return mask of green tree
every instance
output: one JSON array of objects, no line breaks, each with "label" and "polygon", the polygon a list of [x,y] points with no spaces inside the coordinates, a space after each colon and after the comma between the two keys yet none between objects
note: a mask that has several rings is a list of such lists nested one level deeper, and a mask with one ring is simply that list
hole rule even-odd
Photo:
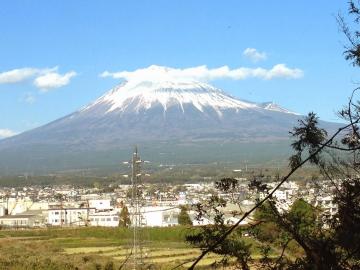
[{"label": "green tree", "polygon": [[[187,237],[189,242],[203,249],[200,256],[194,260],[189,269],[194,269],[198,262],[210,252],[233,257],[237,259],[239,269],[249,269],[249,247],[242,244],[242,237],[239,233],[239,225],[254,212],[258,212],[255,216],[256,221],[252,229],[255,238],[262,240],[262,245],[261,249],[263,256],[260,262],[262,269],[313,270],[341,270],[360,269],[360,133],[359,129],[360,119],[360,102],[355,98],[360,86],[353,91],[347,105],[338,113],[346,123],[331,135],[319,126],[318,118],[315,113],[310,113],[304,119],[300,119],[298,125],[290,132],[294,141],[292,147],[295,152],[289,159],[289,172],[280,178],[278,184],[270,190],[266,185],[262,176],[255,176],[250,182],[249,187],[255,191],[265,193],[265,197],[258,200],[254,207],[239,216],[239,220],[232,226],[224,225],[224,215],[221,211],[221,207],[227,204],[219,198],[213,197],[209,201],[196,206],[199,218],[212,212],[215,225],[203,227],[194,234]],[[323,209],[314,207],[302,199],[295,201],[289,211],[279,211],[274,193],[298,170],[309,163],[317,167],[324,178],[331,182],[334,201],[338,207],[338,213],[333,217],[329,217]],[[339,24],[348,41],[344,54],[346,59],[352,62],[353,66],[360,67],[360,31],[358,27],[360,23],[360,1],[349,1],[349,15],[352,20],[351,28],[342,16],[338,17]],[[293,242],[302,251],[295,260],[287,256],[286,251]],[[280,245],[281,249],[280,255],[275,259],[269,257],[269,251],[275,245]],[[221,179],[228,182],[224,185],[217,185],[226,188],[230,187],[228,179]]]},{"label": "green tree", "polygon": [[119,227],[129,227],[131,225],[130,214],[128,210],[127,206],[124,205],[120,213],[119,218]]},{"label": "green tree", "polygon": [[287,218],[293,226],[296,226],[296,230],[302,235],[306,237],[315,233],[319,229],[318,220],[317,222],[318,217],[316,213],[316,209],[307,202],[304,199],[300,198],[293,203],[289,212]]},{"label": "green tree", "polygon": [[97,189],[101,189],[102,186],[100,182],[96,181],[94,182],[93,183],[93,188]]},{"label": "green tree", "polygon": [[180,212],[178,217],[178,221],[179,225],[192,225],[192,222],[190,217],[187,211],[187,207],[183,206],[180,207]]}]

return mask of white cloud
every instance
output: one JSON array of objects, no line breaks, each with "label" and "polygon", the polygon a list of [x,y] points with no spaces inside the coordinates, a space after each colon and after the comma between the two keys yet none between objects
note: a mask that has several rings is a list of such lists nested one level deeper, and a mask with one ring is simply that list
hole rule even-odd
[{"label": "white cloud", "polygon": [[63,75],[56,72],[47,73],[43,75],[37,77],[34,81],[34,85],[41,90],[41,91],[46,92],[51,89],[57,88],[65,86],[69,84],[72,77],[76,76],[77,72],[71,71],[64,74]]},{"label": "white cloud", "polygon": [[51,68],[36,68],[28,67],[10,70],[8,71],[0,72],[0,84],[10,84],[22,82],[30,79],[34,79],[34,85],[40,89],[40,90],[45,92],[49,90],[49,89],[58,88],[69,84],[72,77],[76,76],[76,72],[72,71],[66,73],[62,75],[58,73],[58,66]]},{"label": "white cloud", "polygon": [[56,71],[58,67],[40,69],[38,68],[25,67],[25,68],[14,69],[8,71],[0,72],[0,84],[7,84],[18,83],[29,79],[34,77],[38,75],[46,74],[47,73]]},{"label": "white cloud", "polygon": [[222,79],[243,80],[251,78],[255,78],[269,80],[277,78],[296,79],[303,77],[303,70],[296,68],[290,68],[283,64],[278,64],[269,69],[261,68],[254,68],[240,67],[235,69],[231,69],[227,66],[223,66],[218,68],[209,69],[206,65],[181,69],[158,66],[153,65],[147,68],[139,69],[132,71],[127,71],[113,72],[105,71],[99,75],[102,77],[111,77],[117,79],[124,79],[128,81],[156,81],[183,80],[208,81]]},{"label": "white cloud", "polygon": [[265,52],[260,52],[258,51],[254,48],[247,48],[243,51],[243,55],[249,59],[254,62],[262,61],[267,59],[267,56]]},{"label": "white cloud", "polygon": [[9,129],[0,129],[0,139],[10,137],[16,135],[17,133]]},{"label": "white cloud", "polygon": [[0,73],[0,84],[4,84],[17,83],[28,79],[36,75],[39,71],[38,69],[32,68],[21,68],[19,69],[15,69],[8,71],[7,71]]}]

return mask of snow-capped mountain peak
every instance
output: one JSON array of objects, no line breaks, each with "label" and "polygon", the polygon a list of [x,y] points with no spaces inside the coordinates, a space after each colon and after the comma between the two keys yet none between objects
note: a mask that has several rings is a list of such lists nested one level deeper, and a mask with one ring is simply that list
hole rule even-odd
[{"label": "snow-capped mountain peak", "polygon": [[[112,113],[138,113],[161,105],[165,114],[171,108],[179,108],[184,114],[186,110],[195,108],[198,112],[213,111],[220,117],[223,115],[224,111],[231,110],[235,111],[252,109],[259,111],[265,110],[286,113],[293,113],[273,103],[256,103],[244,101],[231,96],[221,90],[206,83],[194,80],[190,69],[187,73],[181,72],[172,68],[153,65],[147,68],[140,69],[135,72],[122,72],[118,74],[119,78],[126,78],[127,80],[120,84],[88,106],[79,111],[83,112],[94,109],[105,114]],[[103,109],[99,110],[100,106]]]},{"label": "snow-capped mountain peak", "polygon": [[116,111],[123,112],[128,109],[130,104],[136,102],[135,108],[137,112],[141,110],[146,110],[157,104],[161,104],[165,111],[170,107],[174,105],[180,106],[184,112],[185,105],[192,105],[200,111],[203,111],[205,107],[211,107],[221,115],[221,110],[228,109],[242,109],[257,108],[256,104],[245,102],[232,97],[226,94],[222,91],[208,84],[201,82],[181,80],[170,81],[162,80],[149,81],[146,80],[142,81],[128,81],[116,87],[82,110],[87,110],[99,105],[107,105],[107,113]]}]

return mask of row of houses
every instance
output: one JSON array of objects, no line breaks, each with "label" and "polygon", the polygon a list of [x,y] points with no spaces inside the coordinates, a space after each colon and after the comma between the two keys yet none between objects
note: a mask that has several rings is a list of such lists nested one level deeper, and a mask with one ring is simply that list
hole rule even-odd
[{"label": "row of houses", "polygon": [[[78,226],[97,226],[114,227],[119,226],[119,216],[122,209],[121,207],[112,207],[109,200],[91,200],[85,205],[72,206],[62,205],[48,205],[48,209],[28,209],[24,211],[9,215],[4,207],[0,205],[0,227],[13,227],[17,228],[34,227],[59,226],[63,227]],[[178,216],[180,209],[176,206],[146,206],[141,209],[142,223],[143,226],[157,226],[161,227],[168,226],[173,226],[178,224]],[[128,206],[131,217],[132,208]]]}]

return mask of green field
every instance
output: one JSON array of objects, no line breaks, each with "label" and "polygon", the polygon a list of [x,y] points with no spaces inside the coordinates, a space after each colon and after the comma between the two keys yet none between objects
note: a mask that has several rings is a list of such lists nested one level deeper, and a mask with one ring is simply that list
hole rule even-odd
[{"label": "green field", "polygon": [[[87,269],[104,270],[120,269],[133,269],[133,262],[129,259],[132,245],[132,230],[117,228],[93,228],[77,228],[22,230],[0,231],[0,269],[16,270],[21,269],[60,270],[64,269],[83,270]],[[171,269],[178,265],[183,264],[179,269],[185,269],[196,256],[200,254],[200,250],[192,247],[185,243],[184,238],[189,229],[184,227],[171,227],[167,228],[148,228],[142,232],[143,259],[146,269]],[[221,258],[215,254],[210,254],[199,263],[198,269],[209,269],[211,264]],[[259,254],[255,247],[253,253],[253,258],[257,258]],[[248,242],[254,242],[249,238]]]}]

